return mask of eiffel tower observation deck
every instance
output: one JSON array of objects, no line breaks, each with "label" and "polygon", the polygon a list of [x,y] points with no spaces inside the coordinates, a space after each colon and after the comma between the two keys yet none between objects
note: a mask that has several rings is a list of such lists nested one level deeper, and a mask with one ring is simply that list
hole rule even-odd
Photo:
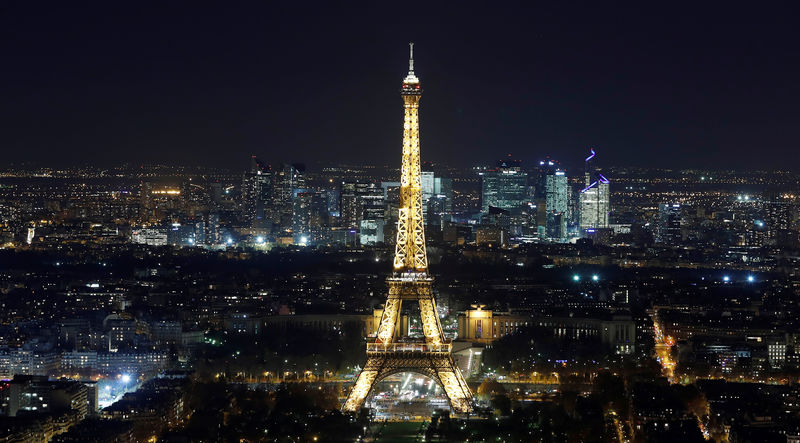
[{"label": "eiffel tower observation deck", "polygon": [[[389,291],[374,343],[367,343],[367,360],[342,409],[347,412],[359,411],[376,383],[388,376],[402,372],[414,372],[431,378],[443,388],[453,410],[459,413],[472,411],[472,394],[451,354],[451,343],[444,338],[436,307],[432,286],[433,279],[429,276],[425,239],[422,202],[419,127],[419,105],[422,92],[420,82],[414,71],[413,46],[411,42],[410,47],[409,71],[402,84],[401,93],[404,104],[404,114],[400,201],[398,216],[397,235],[392,276],[387,279]],[[424,337],[416,341],[397,341],[398,321],[404,300],[416,301],[419,305]]]}]

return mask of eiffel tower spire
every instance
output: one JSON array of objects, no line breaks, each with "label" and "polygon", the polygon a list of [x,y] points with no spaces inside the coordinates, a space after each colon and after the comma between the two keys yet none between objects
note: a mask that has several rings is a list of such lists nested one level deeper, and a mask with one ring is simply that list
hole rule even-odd
[{"label": "eiffel tower spire", "polygon": [[420,83],[416,76],[414,72],[414,68],[413,49],[414,43],[410,41],[409,46],[409,71],[405,79],[404,78],[404,83]]},{"label": "eiffel tower spire", "polygon": [[400,200],[394,263],[394,272],[410,272],[427,273],[428,262],[426,252],[424,229],[422,201],[420,157],[419,120],[419,104],[422,93],[420,82],[413,70],[413,43],[410,43],[410,49],[409,72],[402,83],[401,94],[404,104],[404,125],[402,155]]}]

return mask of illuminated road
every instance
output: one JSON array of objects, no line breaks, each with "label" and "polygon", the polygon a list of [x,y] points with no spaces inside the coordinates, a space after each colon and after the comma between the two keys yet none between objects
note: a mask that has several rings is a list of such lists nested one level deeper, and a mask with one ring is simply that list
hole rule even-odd
[{"label": "illuminated road", "polygon": [[654,348],[655,352],[655,356],[662,368],[663,375],[667,377],[670,383],[674,383],[674,371],[676,363],[672,358],[671,351],[675,343],[674,339],[672,337],[664,335],[663,328],[658,318],[657,313],[652,314],[655,344]]},{"label": "illuminated road", "polygon": [[[674,338],[664,334],[663,327],[655,311],[652,316],[654,326],[654,336],[655,344],[654,348],[655,356],[661,366],[663,375],[667,377],[669,383],[675,383],[674,374],[676,364],[672,357],[672,348],[675,344]],[[710,434],[704,421],[704,417],[696,416],[698,426],[706,440],[710,439]],[[706,416],[709,414],[706,411]]]},{"label": "illuminated road", "polygon": [[609,416],[615,427],[616,434],[618,443],[626,443],[630,442],[630,438],[627,435],[627,431],[625,428],[625,423],[620,419],[615,411],[610,411]]}]

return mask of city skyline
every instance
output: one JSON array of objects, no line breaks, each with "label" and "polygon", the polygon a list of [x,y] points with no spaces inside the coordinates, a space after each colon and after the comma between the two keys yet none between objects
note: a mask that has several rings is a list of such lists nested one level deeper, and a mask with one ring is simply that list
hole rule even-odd
[{"label": "city skyline", "polygon": [[[795,62],[787,42],[768,44],[796,32],[762,22],[763,13],[749,14],[750,29],[729,28],[740,11],[630,9],[582,8],[561,16],[548,7],[474,9],[393,10],[320,7],[312,12],[268,4],[185,10],[171,3],[158,8],[84,5],[36,12],[37,26],[11,22],[9,36],[31,35],[12,54],[10,113],[1,112],[4,167],[0,167],[0,440],[31,443],[235,441],[264,442],[569,442],[800,443],[800,255],[800,174],[790,160]],[[395,65],[395,47],[408,48],[402,64]],[[592,60],[604,62],[591,71],[574,70]],[[269,58],[252,57],[261,44]],[[760,57],[774,65],[747,64]],[[486,149],[509,144],[526,149]]]},{"label": "city skyline", "polygon": [[[783,24],[779,11],[765,13],[701,6],[686,14],[642,8],[620,13],[593,6],[565,12],[555,7],[518,11],[491,8],[479,22],[477,11],[468,5],[456,11],[433,8],[409,26],[377,7],[356,11],[320,8],[294,25],[281,19],[296,16],[291,8],[272,10],[261,8],[126,10],[118,7],[33,10],[17,4],[6,13],[10,66],[3,74],[8,106],[2,110],[6,159],[13,163],[48,160],[45,166],[139,164],[158,163],[238,167],[251,153],[274,161],[396,163],[395,148],[401,135],[392,124],[397,111],[393,73],[403,66],[403,46],[410,40],[416,41],[428,88],[426,109],[421,115],[427,160],[461,166],[491,162],[506,152],[530,164],[547,155],[562,159],[578,157],[591,145],[603,150],[607,165],[702,168],[787,167],[782,159],[795,145],[792,133],[798,64],[796,50],[789,45],[796,31]],[[297,151],[305,158],[287,158]]]}]

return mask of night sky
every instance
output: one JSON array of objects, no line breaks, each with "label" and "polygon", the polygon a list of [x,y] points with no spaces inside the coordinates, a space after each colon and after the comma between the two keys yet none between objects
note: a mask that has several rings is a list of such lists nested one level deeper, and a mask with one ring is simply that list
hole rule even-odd
[{"label": "night sky", "polygon": [[424,89],[421,114],[423,159],[463,166],[490,162],[508,152],[529,163],[548,154],[568,164],[578,163],[590,145],[598,148],[600,165],[662,166],[676,168],[778,168],[799,170],[800,110],[800,35],[794,11],[751,1],[746,9],[734,9],[729,2],[658,3],[610,9],[611,1],[564,7],[523,4],[501,8],[489,1],[479,3],[443,2],[432,10],[428,2],[382,2],[370,8],[320,6],[313,2],[218,2],[216,8],[189,2],[147,3],[113,2],[4,2],[0,7],[0,151],[3,163],[33,161],[42,166],[162,163],[246,168],[251,153],[269,161],[399,164],[402,116],[399,86],[407,70],[407,42],[416,42],[416,69]]}]

